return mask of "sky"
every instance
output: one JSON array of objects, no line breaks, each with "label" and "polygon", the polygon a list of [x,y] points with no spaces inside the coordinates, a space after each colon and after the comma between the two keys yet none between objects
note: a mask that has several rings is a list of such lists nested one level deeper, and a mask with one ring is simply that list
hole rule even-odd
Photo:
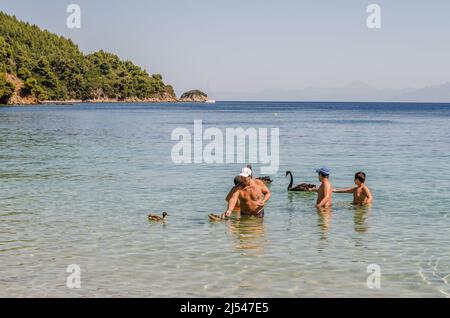
[{"label": "sky", "polygon": [[[315,87],[324,88],[344,86],[353,81],[360,81],[381,89],[417,88],[450,82],[450,0],[369,0],[327,0],[145,0],[120,1],[116,0],[0,0],[0,10],[53,32],[70,38],[86,53],[101,49],[118,54],[121,58],[130,60],[152,73],[161,73],[167,84],[172,84],[178,94],[189,89],[200,89],[210,93],[224,94],[232,99],[235,92],[260,92],[280,89],[293,90]],[[81,6],[81,29],[68,29],[66,8],[71,2]],[[381,9],[381,29],[369,29],[366,24],[368,4],[377,3]]]}]

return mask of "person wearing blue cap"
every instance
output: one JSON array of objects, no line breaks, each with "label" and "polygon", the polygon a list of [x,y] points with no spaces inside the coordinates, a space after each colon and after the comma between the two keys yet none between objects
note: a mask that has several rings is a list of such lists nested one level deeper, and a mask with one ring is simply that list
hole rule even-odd
[{"label": "person wearing blue cap", "polygon": [[327,167],[323,167],[319,169],[316,169],[316,173],[318,173],[318,177],[321,184],[319,188],[316,191],[318,194],[316,205],[317,208],[327,208],[332,206],[332,198],[333,188],[329,180],[330,172],[330,171]]}]

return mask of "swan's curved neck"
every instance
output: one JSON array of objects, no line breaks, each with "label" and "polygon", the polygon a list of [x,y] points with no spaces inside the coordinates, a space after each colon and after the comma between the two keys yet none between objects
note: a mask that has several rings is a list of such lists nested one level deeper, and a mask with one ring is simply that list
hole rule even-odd
[{"label": "swan's curved neck", "polygon": [[293,185],[293,176],[291,172],[288,173],[290,177],[290,182],[288,186],[288,189],[291,189]]}]

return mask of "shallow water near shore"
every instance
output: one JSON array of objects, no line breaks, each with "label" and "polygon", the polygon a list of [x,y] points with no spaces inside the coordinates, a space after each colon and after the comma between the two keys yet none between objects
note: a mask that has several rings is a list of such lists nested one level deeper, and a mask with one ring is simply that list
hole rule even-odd
[{"label": "shallow water near shore", "polygon": [[[0,297],[34,296],[39,297],[222,297],[450,297],[450,128],[450,104],[219,102],[213,105],[199,104],[84,104],[73,106],[0,107]],[[280,128],[280,167],[271,185],[272,197],[267,206],[264,220],[252,218],[211,223],[206,215],[225,211],[224,198],[242,164],[174,164],[171,159],[171,132],[178,127],[193,128],[193,121],[202,119],[205,127]],[[332,213],[318,214],[314,207],[315,195],[311,193],[288,193],[285,170],[294,171],[294,183],[318,183],[313,169],[323,165],[330,167],[334,187],[352,186],[354,172],[361,170],[367,172],[367,183],[376,199],[371,208],[354,207],[348,194],[335,195]],[[67,266],[77,263],[81,269],[81,289],[66,288]],[[381,289],[369,289],[366,283],[369,264],[378,264],[381,270]],[[168,224],[148,223],[146,214],[159,212],[169,211]],[[260,165],[254,164],[255,172],[259,174]]]}]

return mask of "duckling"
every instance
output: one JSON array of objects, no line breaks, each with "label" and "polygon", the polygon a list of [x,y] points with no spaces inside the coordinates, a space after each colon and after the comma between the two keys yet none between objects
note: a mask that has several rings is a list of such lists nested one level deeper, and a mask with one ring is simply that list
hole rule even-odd
[{"label": "duckling", "polygon": [[165,222],[166,218],[168,215],[168,213],[167,212],[163,212],[162,215],[162,217],[157,215],[149,214],[148,217],[149,221],[161,222]]},{"label": "duckling", "polygon": [[221,221],[225,219],[224,217],[213,213],[212,213],[208,215],[209,219],[212,221]]}]

